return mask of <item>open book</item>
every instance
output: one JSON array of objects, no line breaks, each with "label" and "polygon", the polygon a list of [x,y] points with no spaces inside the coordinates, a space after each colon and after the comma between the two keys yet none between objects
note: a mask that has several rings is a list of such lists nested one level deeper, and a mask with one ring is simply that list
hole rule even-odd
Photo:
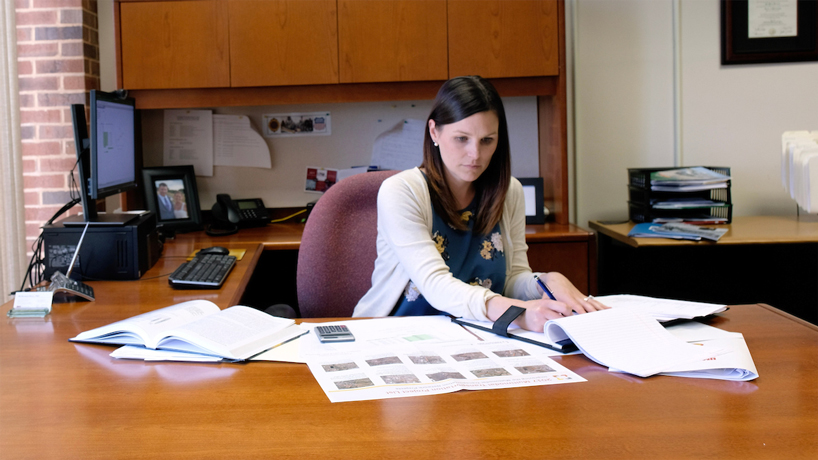
[{"label": "open book", "polygon": [[81,333],[70,340],[76,342],[122,345],[135,345],[158,350],[169,350],[213,356],[236,361],[244,360],[303,334],[304,330],[291,319],[276,317],[249,307],[236,306],[221,310],[214,303],[204,300],[193,300],[149,312]]}]

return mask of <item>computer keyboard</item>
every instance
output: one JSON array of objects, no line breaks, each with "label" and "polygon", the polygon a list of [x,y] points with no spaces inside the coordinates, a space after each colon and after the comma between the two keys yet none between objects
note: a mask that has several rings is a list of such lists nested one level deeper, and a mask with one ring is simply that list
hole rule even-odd
[{"label": "computer keyboard", "polygon": [[176,289],[217,289],[221,287],[235,264],[236,260],[236,256],[216,254],[199,254],[191,260],[179,266],[169,277],[169,284]]}]

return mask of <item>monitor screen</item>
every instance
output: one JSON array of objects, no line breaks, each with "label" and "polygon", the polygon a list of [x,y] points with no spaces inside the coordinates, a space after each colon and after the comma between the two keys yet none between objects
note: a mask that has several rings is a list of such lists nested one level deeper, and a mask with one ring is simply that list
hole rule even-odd
[{"label": "monitor screen", "polygon": [[136,133],[134,100],[129,98],[120,98],[112,94],[91,90],[91,123],[90,127],[91,155],[90,195],[94,199],[99,199],[128,190],[136,188]]}]

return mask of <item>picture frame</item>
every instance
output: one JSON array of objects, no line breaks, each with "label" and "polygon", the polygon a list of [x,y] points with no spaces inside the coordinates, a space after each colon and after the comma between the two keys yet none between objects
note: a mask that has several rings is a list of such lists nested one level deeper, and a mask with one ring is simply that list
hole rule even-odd
[{"label": "picture frame", "polygon": [[749,0],[721,0],[721,65],[731,65],[812,61],[818,61],[818,4],[813,0],[775,0],[752,5]]},{"label": "picture frame", "polygon": [[539,224],[544,224],[546,219],[544,208],[544,197],[543,195],[544,185],[542,176],[534,178],[518,178],[523,187],[526,204],[526,225]]},{"label": "picture frame", "polygon": [[[194,169],[192,165],[156,167],[143,168],[142,172],[145,204],[147,208],[155,213],[157,217],[157,226],[165,233],[178,233],[202,229],[202,220]],[[173,207],[168,209],[168,202]]]}]

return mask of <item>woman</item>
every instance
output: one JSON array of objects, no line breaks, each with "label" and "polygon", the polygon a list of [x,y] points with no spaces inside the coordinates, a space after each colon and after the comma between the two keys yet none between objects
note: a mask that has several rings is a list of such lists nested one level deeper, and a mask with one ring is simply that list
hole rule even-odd
[{"label": "woman", "polygon": [[507,124],[502,101],[493,86],[481,77],[457,77],[446,82],[439,91],[428,119],[424,142],[424,156],[421,166],[392,176],[383,183],[378,194],[378,253],[372,278],[372,286],[355,308],[354,316],[416,315],[445,313],[473,319],[494,321],[513,304],[527,309],[514,323],[526,329],[541,331],[546,320],[572,314],[596,311],[605,307],[593,298],[582,294],[561,274],[554,272],[540,275],[557,299],[552,301],[539,286],[529,266],[526,253],[524,199],[521,183],[510,176],[510,160]]},{"label": "woman", "polygon": [[174,214],[175,218],[179,219],[188,218],[188,214],[186,208],[185,197],[183,191],[176,191],[174,194]]}]

